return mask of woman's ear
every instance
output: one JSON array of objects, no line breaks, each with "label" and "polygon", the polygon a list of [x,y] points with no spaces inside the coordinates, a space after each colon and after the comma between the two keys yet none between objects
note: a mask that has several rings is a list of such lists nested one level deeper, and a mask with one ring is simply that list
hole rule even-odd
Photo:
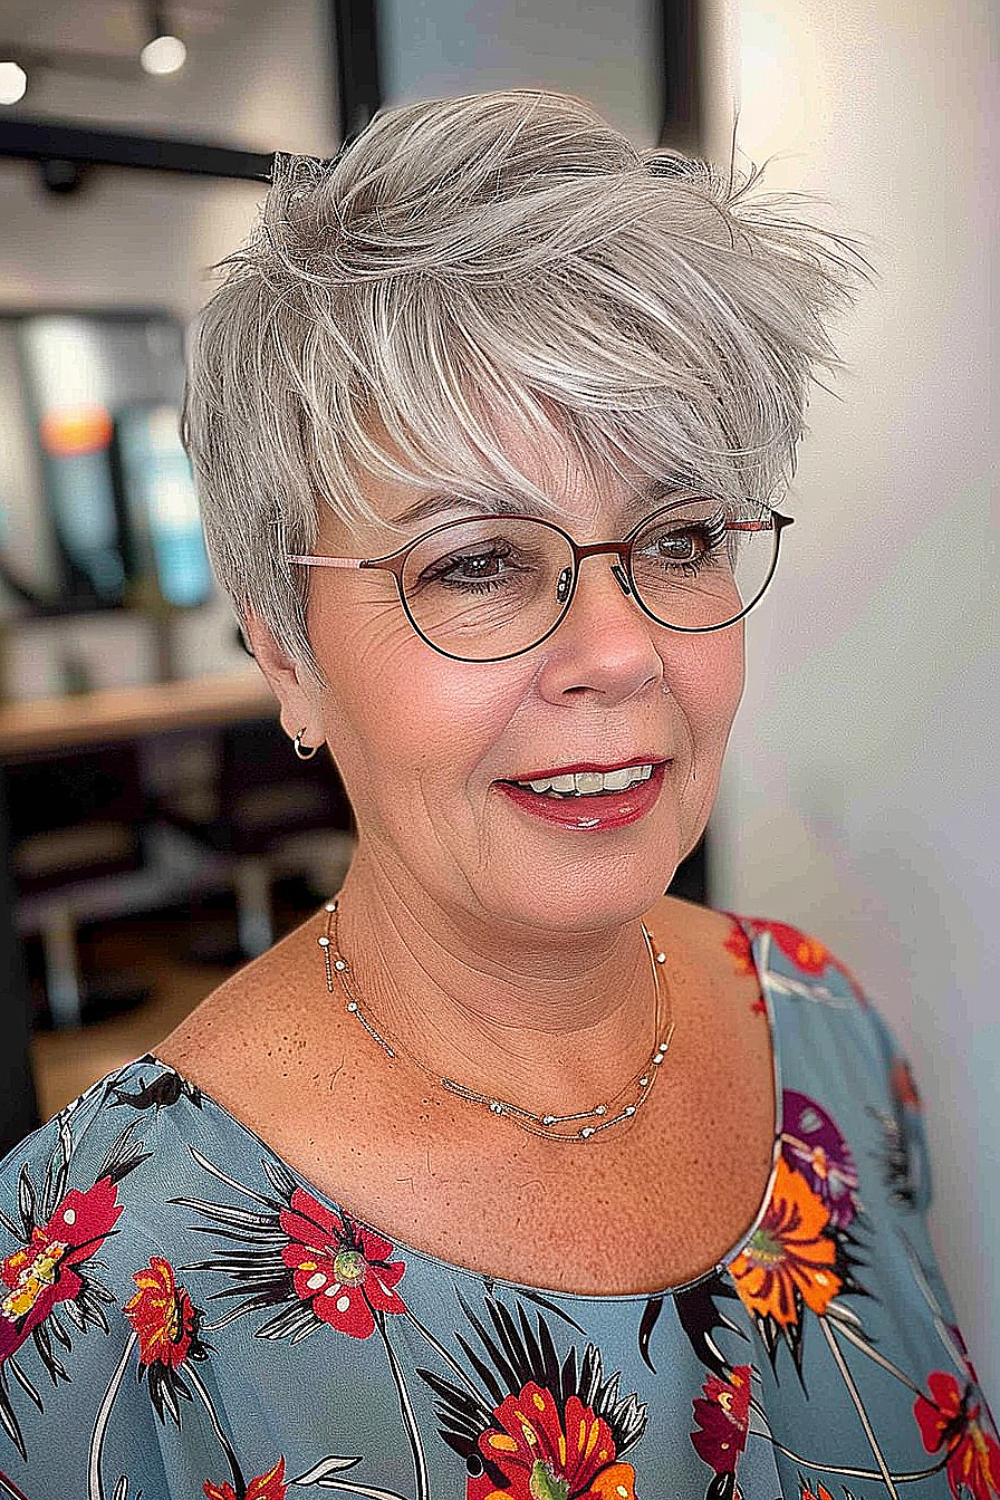
[{"label": "woman's ear", "polygon": [[310,746],[322,743],[324,736],[315,686],[307,668],[280,645],[267,625],[251,611],[245,610],[243,618],[243,629],[253,655],[279,702],[281,724],[291,739],[301,732],[302,742]]}]

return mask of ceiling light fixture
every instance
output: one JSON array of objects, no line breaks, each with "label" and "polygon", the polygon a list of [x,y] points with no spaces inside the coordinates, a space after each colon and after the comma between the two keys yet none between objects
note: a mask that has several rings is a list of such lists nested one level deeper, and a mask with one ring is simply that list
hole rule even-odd
[{"label": "ceiling light fixture", "polygon": [[10,106],[19,102],[24,96],[27,89],[28,79],[26,71],[17,62],[3,59],[0,63],[0,105]]},{"label": "ceiling light fixture", "polygon": [[140,62],[143,69],[151,75],[162,76],[175,73],[183,67],[187,56],[187,50],[183,41],[170,30],[162,5],[154,4],[148,7],[150,39],[140,52]]}]

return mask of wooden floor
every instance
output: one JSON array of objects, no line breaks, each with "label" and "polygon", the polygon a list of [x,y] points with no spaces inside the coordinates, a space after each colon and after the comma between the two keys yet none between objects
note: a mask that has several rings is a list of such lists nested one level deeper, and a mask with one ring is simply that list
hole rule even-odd
[{"label": "wooden floor", "polygon": [[[37,1029],[33,1038],[32,1059],[41,1115],[45,1120],[110,1071],[152,1049],[238,965],[196,958],[197,950],[213,943],[222,948],[236,935],[232,913],[224,909],[192,919],[176,914],[106,924],[100,931],[85,935],[81,945],[82,967],[86,975],[102,975],[137,986],[148,986],[148,996],[141,1003],[68,1031]],[[275,902],[276,936],[281,936],[317,908],[308,895],[297,891],[294,898],[278,895]],[[41,1009],[41,980],[36,954],[28,950],[37,1004]]]}]

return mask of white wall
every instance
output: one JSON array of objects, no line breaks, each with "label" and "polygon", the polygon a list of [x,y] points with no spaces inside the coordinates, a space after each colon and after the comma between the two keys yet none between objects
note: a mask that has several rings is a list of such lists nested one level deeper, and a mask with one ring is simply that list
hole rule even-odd
[{"label": "white wall", "polygon": [[710,0],[710,149],[718,161],[728,160],[734,100],[740,104],[738,143],[758,163],[777,153],[766,174],[774,187],[806,188],[834,200],[830,222],[865,239],[880,278],[840,330],[840,348],[851,368],[837,382],[838,400],[818,392],[788,512],[795,516],[770,599],[749,623],[747,691],[735,731],[714,831],[715,898],[724,907],[796,922],[828,942],[861,977],[907,1046],[923,1092],[936,1179],[933,1232],[945,1275],[987,1393],[1000,1394],[1000,1136],[994,1114],[1000,1076],[1000,954],[997,859],[1000,837],[997,744],[1000,674],[998,534],[991,484],[997,439],[990,425],[989,348],[997,327],[989,287],[996,268],[997,84],[987,0]]}]

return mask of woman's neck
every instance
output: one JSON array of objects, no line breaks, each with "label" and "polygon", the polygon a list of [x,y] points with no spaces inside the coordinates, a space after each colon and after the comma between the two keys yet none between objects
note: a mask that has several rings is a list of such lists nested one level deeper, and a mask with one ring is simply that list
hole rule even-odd
[{"label": "woman's neck", "polygon": [[345,882],[337,915],[337,944],[351,966],[352,985],[362,1009],[379,1029],[391,1032],[404,1052],[440,1077],[450,1077],[480,1092],[500,1095],[527,1108],[569,1113],[622,1086],[643,1064],[656,1040],[657,990],[640,920],[634,919],[605,930],[576,933],[535,929],[443,909],[423,888],[412,889],[397,875],[390,881],[376,864],[357,860]]}]

